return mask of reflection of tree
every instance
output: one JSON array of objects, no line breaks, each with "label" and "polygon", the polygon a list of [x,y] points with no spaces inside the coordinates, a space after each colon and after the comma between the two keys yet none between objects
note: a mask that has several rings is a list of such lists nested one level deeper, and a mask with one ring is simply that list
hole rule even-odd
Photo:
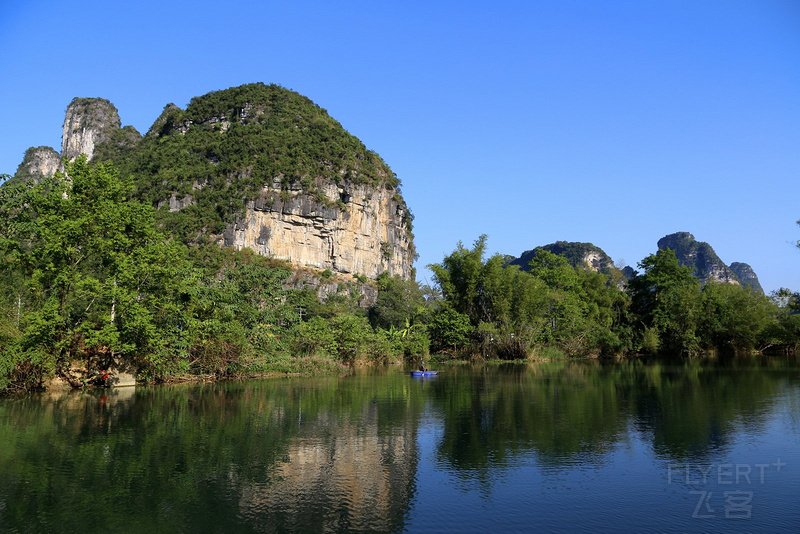
[{"label": "reflection of tree", "polygon": [[82,531],[89,525],[102,525],[106,530],[143,531],[271,531],[275,528],[316,531],[350,525],[376,530],[400,529],[413,488],[416,467],[415,426],[422,399],[403,376],[388,376],[377,387],[370,378],[366,387],[358,376],[343,380],[284,380],[138,389],[132,399],[122,404],[110,396],[101,404],[100,394],[75,395],[49,403],[34,397],[0,402],[0,530],[39,531]]},{"label": "reflection of tree", "polygon": [[719,362],[710,362],[693,359],[681,364],[666,365],[633,363],[627,365],[637,377],[632,397],[636,407],[636,426],[653,446],[655,453],[671,460],[698,460],[727,447],[732,434],[739,430],[758,430],[764,423],[766,414],[785,385],[786,380],[798,381],[797,365],[781,359],[754,359],[748,357]]},{"label": "reflection of tree", "polygon": [[396,373],[335,379],[294,379],[127,390],[128,399],[119,398],[120,391],[73,394],[51,400],[35,396],[0,400],[0,530],[27,532],[92,530],[127,531],[244,531],[401,530],[415,489],[417,425],[423,407],[442,416],[441,438],[436,451],[440,465],[448,466],[460,479],[488,483],[531,458],[551,473],[588,462],[595,465],[606,461],[617,444],[634,437],[651,443],[655,453],[671,461],[698,460],[727,446],[739,430],[759,430],[777,401],[798,403],[796,394],[786,397],[785,392],[799,383],[797,363],[785,360],[743,359],[724,362],[690,360],[683,364],[574,362],[478,368],[452,367],[427,383]]},{"label": "reflection of tree", "polygon": [[791,369],[791,379],[798,379],[796,364],[780,360],[757,360],[748,359],[723,362],[690,360],[686,363],[665,365],[635,361],[600,364],[596,362],[578,362],[525,366],[506,366],[480,373],[458,369],[436,382],[437,398],[443,399],[444,431],[438,450],[439,458],[470,480],[486,480],[522,455],[533,453],[540,464],[567,467],[591,458],[593,462],[602,462],[613,445],[625,439],[629,430],[635,428],[646,441],[651,441],[656,454],[679,460],[690,458],[698,459],[726,445],[735,431],[743,428],[754,429],[763,424],[765,415]]},{"label": "reflection of tree", "polygon": [[461,470],[478,471],[477,476],[488,475],[488,471],[503,467],[512,456],[534,451],[541,462],[555,465],[569,461],[578,455],[602,455],[626,427],[614,383],[603,380],[595,366],[554,364],[530,366],[503,366],[496,372],[464,375],[447,382],[440,382],[441,388],[454,390],[439,394],[446,399],[444,436],[439,448],[439,457]]}]

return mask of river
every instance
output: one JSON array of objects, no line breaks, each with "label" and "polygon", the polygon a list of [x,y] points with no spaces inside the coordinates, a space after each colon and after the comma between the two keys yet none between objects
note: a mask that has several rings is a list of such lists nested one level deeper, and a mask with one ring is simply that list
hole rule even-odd
[{"label": "river", "polygon": [[61,394],[47,393],[0,399],[0,532],[312,532],[333,531],[408,532],[645,532],[800,532],[800,365],[797,359],[757,357],[728,360],[632,361],[616,362],[578,361],[521,365],[451,365],[434,378],[412,378],[395,367],[364,369],[344,378],[292,378],[119,389]]}]

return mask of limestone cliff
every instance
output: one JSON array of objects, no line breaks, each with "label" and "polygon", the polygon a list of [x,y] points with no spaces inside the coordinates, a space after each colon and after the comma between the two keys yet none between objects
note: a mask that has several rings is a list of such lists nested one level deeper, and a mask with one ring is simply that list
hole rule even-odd
[{"label": "limestone cliff", "polygon": [[15,174],[13,179],[22,181],[32,180],[37,183],[43,178],[52,176],[57,172],[63,172],[63,165],[60,155],[53,148],[45,146],[32,147],[27,150],[24,157]]},{"label": "limestone cliff", "polygon": [[411,279],[415,254],[411,224],[413,218],[400,193],[399,180],[382,159],[308,98],[275,85],[249,84],[193,98],[185,110],[169,103],[144,137],[130,127],[120,129],[116,107],[103,99],[74,99],[64,123],[63,156],[72,158],[81,152],[115,164],[122,175],[134,176],[139,197],[158,208],[163,226],[191,243],[209,239],[239,249],[246,247],[264,255],[311,267],[374,278],[383,272]]},{"label": "limestone cliff", "polygon": [[49,176],[62,169],[61,158],[72,160],[85,153],[90,160],[113,163],[123,176],[134,177],[138,197],[159,209],[159,222],[166,228],[191,243],[209,240],[239,249],[247,247],[258,253],[305,266],[374,278],[383,272],[411,279],[415,250],[411,231],[413,218],[401,194],[399,180],[386,163],[308,98],[275,85],[249,84],[193,98],[186,110],[169,103],[144,137],[130,125],[123,128],[115,105],[102,98],[75,98],[67,108],[63,129],[61,156],[48,146],[29,150],[17,174],[20,178]]},{"label": "limestone cliff", "polygon": [[37,182],[43,178],[52,176],[57,172],[64,172],[63,157],[73,162],[80,154],[86,154],[89,160],[93,159],[97,145],[109,141],[113,137],[117,139],[116,143],[129,143],[139,134],[131,127],[120,128],[121,123],[117,109],[108,100],[97,98],[74,98],[67,108],[63,125],[61,154],[51,147],[44,146],[28,148],[23,159],[14,176],[14,180]]},{"label": "limestone cliff", "polygon": [[121,128],[121,123],[117,109],[112,103],[105,99],[99,98],[74,98],[67,108],[62,133],[62,145],[61,156],[73,162],[79,155],[86,154],[91,161],[96,145],[111,138],[112,134]]},{"label": "limestone cliff", "polygon": [[754,291],[763,295],[764,292],[756,274],[750,265],[746,263],[734,262],[729,266],[743,286],[749,287]]},{"label": "limestone cliff", "polygon": [[265,185],[260,196],[256,199],[248,202],[244,216],[229,224],[219,240],[221,244],[239,249],[249,248],[261,254],[308,266],[375,278],[383,271],[409,279],[412,274],[413,251],[410,234],[406,231],[403,221],[406,208],[398,202],[393,189],[346,182],[321,186],[322,202],[306,194],[297,186],[289,188],[288,195],[281,195],[280,181],[276,180],[270,185]]},{"label": "limestone cliff", "polygon": [[739,280],[732,270],[720,259],[709,244],[705,242],[698,242],[692,234],[687,232],[678,232],[666,236],[660,239],[657,244],[659,250],[672,249],[681,265],[692,267],[694,276],[702,283],[710,281],[715,281],[739,285]]}]

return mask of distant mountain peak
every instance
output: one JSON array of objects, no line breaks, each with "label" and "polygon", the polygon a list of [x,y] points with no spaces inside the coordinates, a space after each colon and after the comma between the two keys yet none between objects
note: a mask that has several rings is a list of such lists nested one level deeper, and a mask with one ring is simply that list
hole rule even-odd
[{"label": "distant mountain peak", "polygon": [[597,272],[608,273],[615,268],[612,260],[603,250],[591,243],[557,241],[557,242],[542,246],[523,252],[520,257],[508,262],[512,265],[518,265],[523,270],[529,270],[529,262],[537,255],[540,250],[545,250],[554,254],[565,257],[573,267],[582,267]]},{"label": "distant mountain peak", "polygon": [[729,265],[731,270],[735,273],[740,282],[743,286],[750,287],[757,292],[763,294],[764,292],[756,274],[749,264],[740,262],[734,262]]},{"label": "distant mountain peak", "polygon": [[733,263],[730,267],[722,261],[708,243],[696,240],[692,233],[686,232],[677,232],[663,237],[658,241],[657,245],[660,250],[669,249],[674,251],[678,260],[681,265],[692,267],[694,276],[702,283],[714,281],[748,286],[759,292],[764,293],[755,273],[749,265],[741,263],[736,263],[737,269],[733,268]]}]

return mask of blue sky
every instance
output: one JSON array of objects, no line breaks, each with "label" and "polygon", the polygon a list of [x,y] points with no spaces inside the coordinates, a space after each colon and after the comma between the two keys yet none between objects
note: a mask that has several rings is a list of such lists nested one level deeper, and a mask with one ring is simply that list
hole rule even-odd
[{"label": "blue sky", "polygon": [[0,131],[0,173],[14,173],[28,146],[48,145],[59,149],[64,110],[73,97],[104,97],[116,104],[123,122],[145,132],[168,102],[184,107],[193,96],[250,82],[276,83],[307,95],[385,159],[403,182],[403,194],[415,215],[418,279],[430,278],[424,265],[442,260],[461,240],[469,246],[481,233],[489,234],[488,251],[513,255],[558,240],[591,242],[633,267],[655,249],[659,237],[684,230],[711,244],[724,262],[749,262],[767,291],[783,286],[800,291],[800,251],[792,245],[800,238],[800,10],[798,0],[652,1],[647,0],[443,2],[180,1],[132,2],[1,0],[0,5],[0,111],[5,122]]}]

